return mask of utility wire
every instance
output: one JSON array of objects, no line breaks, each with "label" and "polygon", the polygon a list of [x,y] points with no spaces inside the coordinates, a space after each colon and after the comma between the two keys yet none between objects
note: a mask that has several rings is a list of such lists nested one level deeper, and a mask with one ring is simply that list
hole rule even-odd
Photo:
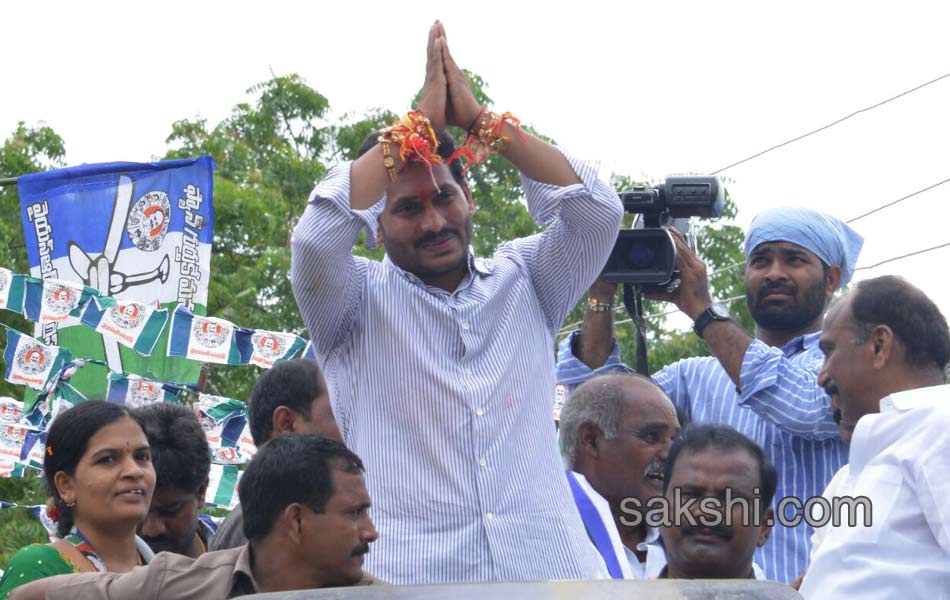
[{"label": "utility wire", "polygon": [[859,109],[830,123],[786,141],[775,145],[750,156],[716,170],[711,173],[713,175],[757,158],[775,150],[793,143],[828,129],[862,113],[870,111],[905,96],[915,92],[928,86],[950,77],[950,73],[946,73],[936,78],[904,91],[896,95],[870,106]]},{"label": "utility wire", "polygon": [[926,253],[935,250],[947,247],[950,247],[950,242],[948,242],[920,250],[887,259],[871,265],[856,268],[855,271],[872,269],[882,265],[909,257]]},{"label": "utility wire", "polygon": [[[869,211],[847,220],[846,223],[850,224],[856,221],[876,213],[880,211],[893,206],[920,194],[945,184],[950,183],[950,178],[947,178],[927,186],[910,193],[902,197],[877,207]],[[716,270],[709,274],[709,278],[716,274],[728,271],[745,264],[745,261],[739,261]]]}]

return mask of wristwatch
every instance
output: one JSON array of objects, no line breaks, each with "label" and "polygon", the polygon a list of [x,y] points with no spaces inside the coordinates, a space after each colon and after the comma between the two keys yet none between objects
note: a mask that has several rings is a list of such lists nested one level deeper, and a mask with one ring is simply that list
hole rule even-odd
[{"label": "wristwatch", "polygon": [[600,301],[595,298],[589,298],[587,305],[587,310],[593,312],[610,312],[614,307],[614,303],[610,302],[604,302]]},{"label": "wristwatch", "polygon": [[725,305],[718,303],[711,303],[695,321],[693,329],[698,337],[703,338],[703,331],[710,322],[715,321],[726,321],[731,320],[730,313]]}]

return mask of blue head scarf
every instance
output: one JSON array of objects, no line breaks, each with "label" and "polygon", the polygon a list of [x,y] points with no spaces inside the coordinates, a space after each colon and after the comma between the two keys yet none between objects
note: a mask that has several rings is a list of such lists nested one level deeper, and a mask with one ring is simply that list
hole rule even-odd
[{"label": "blue head scarf", "polygon": [[751,252],[761,243],[782,241],[793,243],[810,251],[820,258],[826,265],[840,267],[842,274],[840,286],[845,286],[852,278],[858,257],[863,244],[863,237],[845,223],[834,217],[808,209],[793,207],[782,207],[765,211],[756,216],[749,228],[745,240],[744,250],[747,261]]}]

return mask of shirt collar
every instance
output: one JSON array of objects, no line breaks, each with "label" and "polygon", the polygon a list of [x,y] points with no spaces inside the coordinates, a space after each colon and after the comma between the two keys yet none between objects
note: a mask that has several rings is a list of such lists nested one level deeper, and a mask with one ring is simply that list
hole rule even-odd
[{"label": "shirt collar", "polygon": [[660,539],[659,529],[647,526],[644,540],[638,544],[636,550],[641,552],[647,550],[649,545],[654,544]]},{"label": "shirt collar", "polygon": [[242,546],[234,565],[231,579],[232,585],[232,592],[237,592],[238,595],[258,592],[258,586],[253,574],[252,561],[252,551],[249,543]]},{"label": "shirt collar", "polygon": [[880,401],[881,413],[901,412],[915,409],[935,407],[946,403],[946,399],[950,391],[950,385],[944,384],[913,389],[891,394]]},{"label": "shirt collar", "polygon": [[[467,259],[468,269],[469,273],[476,273],[483,277],[491,275],[494,267],[492,260],[476,257],[473,249],[469,246]],[[425,285],[415,274],[401,268],[393,263],[387,253],[383,258],[382,263],[386,268],[392,269],[404,276],[408,280],[419,285]],[[462,285],[460,285],[459,290],[464,286],[464,280]]]},{"label": "shirt collar", "polygon": [[785,344],[781,349],[786,357],[790,357],[803,351],[817,348],[821,332],[817,331],[794,338]]}]

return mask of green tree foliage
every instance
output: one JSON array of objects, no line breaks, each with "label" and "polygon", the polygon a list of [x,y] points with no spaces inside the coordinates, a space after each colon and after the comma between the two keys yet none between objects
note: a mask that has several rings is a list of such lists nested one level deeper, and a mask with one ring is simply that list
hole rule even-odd
[{"label": "green tree foliage", "polygon": [[[378,108],[361,115],[346,115],[331,122],[329,101],[295,74],[273,78],[247,90],[253,100],[235,105],[226,119],[214,125],[201,117],[174,122],[168,139],[167,159],[212,155],[217,165],[214,182],[215,229],[208,313],[249,327],[306,334],[290,288],[290,236],[314,185],[335,162],[354,159],[365,138],[396,118],[394,113]],[[491,255],[500,243],[538,231],[523,203],[520,175],[506,160],[496,156],[469,170],[468,179],[477,206],[473,244],[478,255]],[[715,297],[724,299],[742,295],[742,267],[726,268],[741,261],[742,232],[728,222],[735,214],[735,206],[728,201],[726,217],[701,229],[699,251],[709,265]],[[49,127],[30,128],[21,123],[0,149],[0,178],[62,166],[64,143]],[[664,317],[650,317],[649,322],[650,367],[655,369],[681,357],[707,354],[706,346],[692,334],[670,330]],[[27,265],[15,186],[0,188],[0,265],[25,273]],[[0,514],[0,568],[7,562],[10,551],[30,541],[42,541],[46,535],[37,521],[22,519],[23,509],[9,509]],[[231,367],[215,365],[210,368],[208,392],[245,400],[260,371],[255,367]],[[40,480],[33,478],[0,480],[0,499],[27,504],[41,504],[45,498]],[[635,343],[631,324],[618,324],[617,334],[626,362],[633,362]],[[485,82],[475,74],[467,73],[480,103],[492,106]],[[1,311],[0,321],[27,332],[31,325],[14,313]],[[381,259],[382,249],[366,250],[361,239],[353,249],[357,254]],[[742,323],[752,327],[743,302],[730,305]],[[648,316],[671,310],[667,304],[647,302],[645,312]],[[0,395],[21,397],[23,391],[0,380]],[[634,181],[624,176],[613,179],[616,190],[628,189]],[[572,313],[566,323],[578,322],[583,316],[583,301]],[[455,131],[456,140],[461,140],[465,132]]]}]

